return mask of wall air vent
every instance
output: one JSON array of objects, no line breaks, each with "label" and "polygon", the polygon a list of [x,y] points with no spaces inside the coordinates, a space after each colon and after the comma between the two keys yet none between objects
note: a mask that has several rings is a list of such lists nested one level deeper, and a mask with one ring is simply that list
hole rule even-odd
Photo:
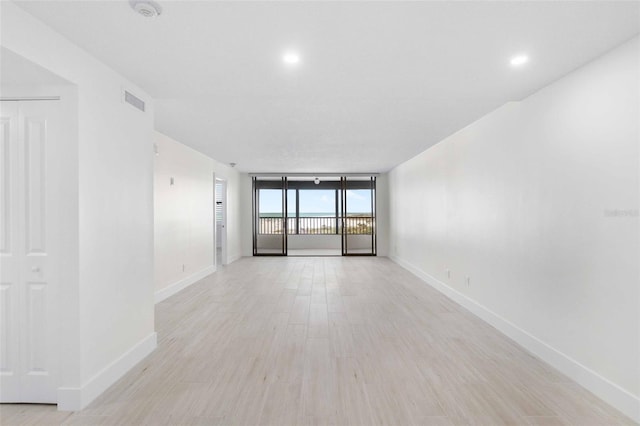
[{"label": "wall air vent", "polygon": [[141,111],[145,112],[145,102],[139,98],[129,92],[125,90],[124,93],[124,101],[129,104]]}]

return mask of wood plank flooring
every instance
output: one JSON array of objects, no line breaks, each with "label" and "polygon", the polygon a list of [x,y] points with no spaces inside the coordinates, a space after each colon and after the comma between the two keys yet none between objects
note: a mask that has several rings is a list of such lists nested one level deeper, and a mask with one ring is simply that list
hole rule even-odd
[{"label": "wood plank flooring", "polygon": [[322,258],[243,258],[156,306],[156,329],[159,334],[159,348],[83,411],[74,413],[56,412],[54,406],[22,405],[1,405],[1,424],[128,425],[263,425],[581,425],[617,425],[634,423],[493,329],[388,259],[326,257]]}]

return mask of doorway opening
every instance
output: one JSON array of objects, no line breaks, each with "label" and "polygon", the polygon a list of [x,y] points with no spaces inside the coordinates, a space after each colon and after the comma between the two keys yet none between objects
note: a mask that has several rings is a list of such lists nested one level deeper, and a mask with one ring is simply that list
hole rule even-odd
[{"label": "doorway opening", "polygon": [[226,265],[227,263],[227,184],[226,180],[216,178],[215,181],[215,235],[215,257],[214,262],[216,267]]},{"label": "doorway opening", "polygon": [[0,84],[0,206],[0,310],[2,317],[0,324],[0,403],[57,403],[62,359],[61,348],[71,348],[70,316],[75,306],[60,305],[60,301],[73,300],[74,289],[68,281],[73,276],[74,260],[68,259],[68,253],[77,240],[77,216],[73,215],[74,181],[77,189],[77,170],[68,159],[77,142],[77,91],[74,85],[17,54],[0,46],[0,55],[3,59]]}]

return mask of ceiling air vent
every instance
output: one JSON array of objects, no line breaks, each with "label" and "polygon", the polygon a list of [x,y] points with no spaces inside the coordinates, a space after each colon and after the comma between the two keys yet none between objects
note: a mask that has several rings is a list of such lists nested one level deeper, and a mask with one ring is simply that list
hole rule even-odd
[{"label": "ceiling air vent", "polygon": [[145,102],[139,98],[129,92],[125,90],[124,93],[124,101],[129,104],[143,112],[145,111]]}]

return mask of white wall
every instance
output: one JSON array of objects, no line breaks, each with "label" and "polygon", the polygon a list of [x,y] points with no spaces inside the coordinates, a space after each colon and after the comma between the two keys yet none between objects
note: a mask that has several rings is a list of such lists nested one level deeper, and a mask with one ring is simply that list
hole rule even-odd
[{"label": "white wall", "polygon": [[240,214],[239,216],[242,224],[241,231],[241,240],[242,256],[249,257],[253,255],[252,218],[252,178],[246,173],[240,174]]},{"label": "white wall", "polygon": [[155,139],[159,155],[155,157],[154,180],[154,226],[155,280],[156,302],[163,289],[180,287],[189,277],[197,276],[196,280],[215,271],[214,257],[214,178],[213,161],[206,156],[157,132]]},{"label": "white wall", "polygon": [[[216,172],[216,177],[226,180],[227,184],[227,217],[227,263],[231,263],[243,256],[244,239],[245,233],[244,227],[245,225],[243,217],[246,213],[243,198],[243,179],[247,177],[234,169],[216,161],[214,168]],[[249,203],[249,215],[251,215],[251,206]],[[249,229],[249,235],[252,233]]]},{"label": "white wall", "polygon": [[639,59],[640,45],[638,37],[522,101],[505,105],[390,172],[390,256],[484,318],[613,405],[640,421],[638,398],[640,394],[640,302],[638,201],[639,197]]},{"label": "white wall", "polygon": [[[68,294],[60,320],[62,328],[68,332],[60,336],[63,373],[60,378],[59,409],[78,409],[83,407],[155,347],[153,288],[153,211],[152,188],[153,166],[153,102],[143,91],[10,2],[1,2],[1,44],[13,52],[59,76],[77,88],[77,131],[76,152],[70,151],[64,166],[77,171],[77,181],[68,182],[76,188],[74,200],[60,200],[60,209],[70,209],[69,215],[78,217],[75,224],[78,233],[77,247],[69,252],[66,261],[76,270],[69,274],[71,281],[64,284]],[[147,101],[147,112],[143,113],[120,101],[124,87]]]},{"label": "white wall", "polygon": [[377,236],[376,234],[377,244],[377,255],[383,257],[389,256],[389,190],[389,183],[388,174],[381,174],[376,179],[376,226]]},{"label": "white wall", "polygon": [[216,270],[214,259],[215,252],[214,245],[214,177],[227,180],[228,258],[231,262],[239,257],[237,172],[229,167],[218,162],[156,131],[155,138],[158,154],[155,158],[154,185],[154,207],[155,283],[156,301],[161,301],[173,294]]}]

